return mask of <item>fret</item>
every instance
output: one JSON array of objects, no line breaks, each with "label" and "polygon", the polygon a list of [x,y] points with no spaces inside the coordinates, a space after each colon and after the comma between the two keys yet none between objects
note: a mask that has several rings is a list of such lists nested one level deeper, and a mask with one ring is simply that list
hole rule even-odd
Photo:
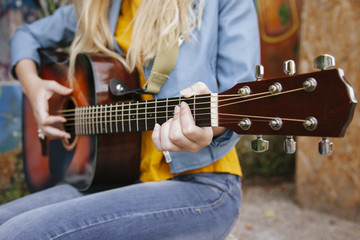
[{"label": "fret", "polygon": [[196,109],[195,111],[196,105],[196,97],[194,94],[193,99],[193,116],[195,123],[196,121]]},{"label": "fret", "polygon": [[107,121],[106,114],[107,116],[106,111],[106,106],[105,104],[102,108],[102,115],[103,123],[102,127],[103,133],[107,133]]},{"label": "fret", "polygon": [[108,110],[108,106],[106,105],[103,107],[105,108],[104,115],[104,120],[105,122],[104,127],[105,133],[108,133],[109,125],[110,122],[108,120],[108,114],[109,116],[108,112],[109,114]]},{"label": "fret", "polygon": [[117,134],[118,132],[118,103],[116,103],[115,106],[115,130]]},{"label": "fret", "polygon": [[97,111],[96,113],[97,107],[95,106],[93,106],[93,134],[97,134],[97,130],[95,129],[97,129],[97,125],[96,121],[97,117]]},{"label": "fret", "polygon": [[122,114],[121,120],[122,128],[122,132],[124,132],[124,102],[122,102],[122,107],[121,116]]},{"label": "fret", "polygon": [[136,126],[138,132],[139,130],[139,116],[138,107],[139,103],[137,100],[136,107]]},{"label": "fret", "polygon": [[79,134],[78,127],[78,108],[75,108],[75,134],[78,135]]},{"label": "fret", "polygon": [[147,116],[147,99],[145,102],[145,116],[144,114],[145,122],[145,130],[148,131]]},{"label": "fret", "polygon": [[107,120],[106,115],[107,117],[106,109],[106,105],[102,106],[102,117],[101,115],[103,123],[102,126],[102,133],[107,133]]},{"label": "fret", "polygon": [[78,134],[81,135],[81,108],[78,108]]},{"label": "fret", "polygon": [[84,131],[83,130],[83,124],[84,126],[83,121],[84,121],[83,118],[83,108],[80,108],[80,133],[82,136]]},{"label": "fret", "polygon": [[129,130],[130,133],[131,131],[131,102],[129,102],[128,118]]},{"label": "fret", "polygon": [[123,116],[123,123],[124,127],[123,132],[127,132],[131,131],[130,115],[130,111],[131,103],[124,103]]},{"label": "fret", "polygon": [[84,135],[87,135],[87,108],[86,105],[83,109],[83,114],[84,116],[83,115],[84,123]]},{"label": "fret", "polygon": [[159,101],[157,101],[157,106],[155,110],[157,113],[157,123],[159,123],[161,125],[167,121],[167,102],[163,100]]},{"label": "fret", "polygon": [[108,125],[106,129],[107,129],[107,133],[112,133],[112,126],[111,111],[111,105],[107,105],[107,107],[105,108],[107,108],[105,116],[107,120]]},{"label": "fret", "polygon": [[81,108],[83,109],[83,115],[82,113],[83,117],[83,135],[86,135],[86,129],[87,131],[86,126],[86,119],[87,121],[86,116],[86,107]]},{"label": "fret", "polygon": [[108,118],[109,122],[108,120],[109,124],[109,132],[111,133],[113,132],[112,127],[113,122],[112,119],[112,105],[108,105],[109,111]]},{"label": "fret", "polygon": [[158,123],[157,118],[157,99],[155,99],[155,100],[154,104],[155,102],[154,107],[154,119],[155,123]]},{"label": "fret", "polygon": [[166,105],[165,109],[166,115],[166,120],[168,120],[169,119],[168,114],[168,97],[166,100]]},{"label": "fret", "polygon": [[87,126],[87,119],[88,121],[87,116],[87,107],[86,106],[82,109],[84,109],[84,135],[87,135],[87,129],[88,131]]},{"label": "fret", "polygon": [[86,107],[87,111],[87,118],[86,116],[87,120],[86,119],[87,126],[87,135],[90,135],[91,134],[90,123],[91,120],[90,115],[90,106],[88,106]]},{"label": "fret", "polygon": [[94,111],[94,106],[91,106],[90,109],[90,120],[91,118],[90,123],[91,121],[90,125],[91,123],[91,129],[90,127],[91,131],[91,134],[95,134],[94,127],[94,115],[93,117]]},{"label": "fret", "polygon": [[108,114],[107,105],[102,106],[104,107],[103,115],[104,121],[104,132],[107,133],[108,133],[108,128],[109,130],[108,125],[108,117],[107,119]]},{"label": "fret", "polygon": [[138,127],[138,131],[146,131],[146,124],[147,126],[146,119],[146,101],[141,101],[143,102],[138,102],[138,111],[137,115]]},{"label": "fret", "polygon": [[86,106],[85,109],[85,123],[86,127],[85,125],[86,132],[85,130],[85,135],[89,135],[90,133],[90,129],[89,131],[90,126],[89,124],[90,120],[89,113],[89,106]]},{"label": "fret", "polygon": [[84,110],[85,110],[85,118],[84,116],[85,122],[85,135],[88,135],[89,133],[89,123],[88,110],[88,106],[86,106]]},{"label": "fret", "polygon": [[86,133],[86,107],[82,107],[82,135],[85,135]]},{"label": "fret", "polygon": [[155,120],[156,112],[155,105],[155,101],[153,100],[151,101],[147,101],[146,106],[147,106],[146,115],[146,124],[148,129],[153,129],[153,126],[154,128],[156,122]]},{"label": "fret", "polygon": [[79,115],[80,121],[79,122],[80,126],[79,124],[80,129],[80,133],[82,136],[83,132],[83,116],[82,112],[83,114],[83,109],[82,108],[78,109],[80,110]]},{"label": "fret", "polygon": [[102,105],[100,105],[98,110],[99,110],[98,114],[99,122],[99,130],[98,134],[102,134],[103,132],[102,123],[103,125],[102,112]]},{"label": "fret", "polygon": [[99,134],[99,120],[98,117],[99,113],[98,109],[99,111],[99,106],[96,106],[96,114],[95,118],[96,126],[96,134]]},{"label": "fret", "polygon": [[112,124],[113,132],[116,133],[118,132],[118,128],[117,123],[118,123],[117,114],[117,103],[113,105],[112,106],[111,108],[113,112],[112,113]]},{"label": "fret", "polygon": [[111,105],[107,105],[106,117],[107,119],[108,125],[107,129],[108,133],[112,133],[112,122],[113,124],[112,117],[112,109]]},{"label": "fret", "polygon": [[135,102],[131,104],[130,113],[130,118],[129,116],[131,126],[131,130],[129,131],[139,131],[138,128],[138,111],[137,106],[138,108],[138,102]]}]

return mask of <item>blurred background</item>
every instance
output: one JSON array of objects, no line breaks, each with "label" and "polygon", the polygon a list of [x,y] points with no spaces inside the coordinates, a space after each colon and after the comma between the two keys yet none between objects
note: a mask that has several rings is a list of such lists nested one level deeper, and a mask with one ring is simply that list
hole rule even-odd
[{"label": "blurred background", "polygon": [[[244,173],[243,182],[245,199],[247,190],[253,185],[267,187],[286,183],[292,186],[289,195],[290,200],[302,209],[323,212],[356,224],[360,224],[360,151],[358,147],[360,124],[358,107],[344,138],[331,139],[334,143],[334,152],[329,156],[323,156],[318,153],[318,142],[322,139],[307,137],[296,137],[297,149],[295,154],[290,155],[283,153],[283,143],[285,137],[264,136],[270,143],[270,149],[264,153],[254,153],[249,146],[256,136],[244,136],[237,145],[240,162]],[[360,61],[358,57],[360,53],[360,1],[356,0],[254,0],[257,6],[262,50],[262,64],[265,70],[265,78],[284,76],[283,62],[290,59],[296,62],[297,73],[316,71],[313,67],[313,61],[318,55],[328,53],[336,58],[336,67],[344,69],[347,81],[354,87],[356,97],[360,96]],[[22,169],[21,127],[22,119],[22,94],[20,85],[9,75],[10,63],[10,55],[8,41],[17,27],[50,14],[58,7],[72,1],[50,0],[0,0],[0,170],[0,204],[7,202],[29,193]],[[254,230],[251,224],[245,230]],[[260,192],[257,196],[262,197]]]}]

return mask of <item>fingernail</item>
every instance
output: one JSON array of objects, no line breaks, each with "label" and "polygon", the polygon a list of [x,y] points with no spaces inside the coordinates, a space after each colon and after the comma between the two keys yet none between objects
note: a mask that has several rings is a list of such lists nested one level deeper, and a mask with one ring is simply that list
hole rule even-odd
[{"label": "fingernail", "polygon": [[180,108],[177,104],[174,109],[174,113],[178,113],[180,110]]},{"label": "fingernail", "polygon": [[182,108],[187,106],[187,103],[183,101],[182,100],[181,105]]},{"label": "fingernail", "polygon": [[185,97],[190,97],[194,95],[194,93],[191,88],[186,88],[182,90],[181,89],[180,94],[181,94]]}]

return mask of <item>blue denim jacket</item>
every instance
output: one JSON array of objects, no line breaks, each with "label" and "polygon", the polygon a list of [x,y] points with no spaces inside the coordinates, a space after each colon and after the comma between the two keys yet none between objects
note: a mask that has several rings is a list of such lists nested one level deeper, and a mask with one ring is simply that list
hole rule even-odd
[{"label": "blue denim jacket", "polygon": [[[179,91],[199,81],[204,82],[212,92],[224,92],[239,82],[250,81],[254,80],[255,65],[260,64],[260,44],[256,11],[253,0],[208,0],[205,4],[202,19],[201,28],[194,30],[191,41],[181,44],[176,65],[158,94],[154,95],[154,98],[165,98],[179,96]],[[38,48],[53,48],[69,45],[73,39],[76,29],[76,17],[73,6],[69,5],[59,9],[52,15],[30,24],[19,27],[10,42],[12,62],[12,71],[17,62],[21,59],[27,58],[39,63]],[[170,166],[173,174],[202,167],[210,164],[225,156],[238,141],[240,136],[228,129],[224,134],[214,138],[211,144],[203,148],[196,153],[182,152],[170,152]],[[113,0],[109,16],[110,28],[114,33],[121,5],[121,0]],[[152,64],[143,68],[147,79],[150,75]],[[198,0],[194,0],[193,7],[195,14],[198,10]],[[115,51],[122,53],[115,40]]]}]

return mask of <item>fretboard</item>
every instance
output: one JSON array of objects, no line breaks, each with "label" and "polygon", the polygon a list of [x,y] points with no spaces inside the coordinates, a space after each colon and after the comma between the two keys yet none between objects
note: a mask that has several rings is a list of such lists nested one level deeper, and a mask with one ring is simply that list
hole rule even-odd
[{"label": "fretboard", "polygon": [[206,95],[199,95],[189,98],[182,98],[184,97],[132,102],[126,102],[103,105],[80,107],[75,108],[74,118],[68,119],[68,124],[74,125],[76,135],[84,135],[103,134],[129,132],[153,130],[155,123],[162,124],[173,117],[174,109],[176,105],[180,105],[184,101],[189,105],[194,119],[197,126],[217,126],[217,94],[208,94]]}]

